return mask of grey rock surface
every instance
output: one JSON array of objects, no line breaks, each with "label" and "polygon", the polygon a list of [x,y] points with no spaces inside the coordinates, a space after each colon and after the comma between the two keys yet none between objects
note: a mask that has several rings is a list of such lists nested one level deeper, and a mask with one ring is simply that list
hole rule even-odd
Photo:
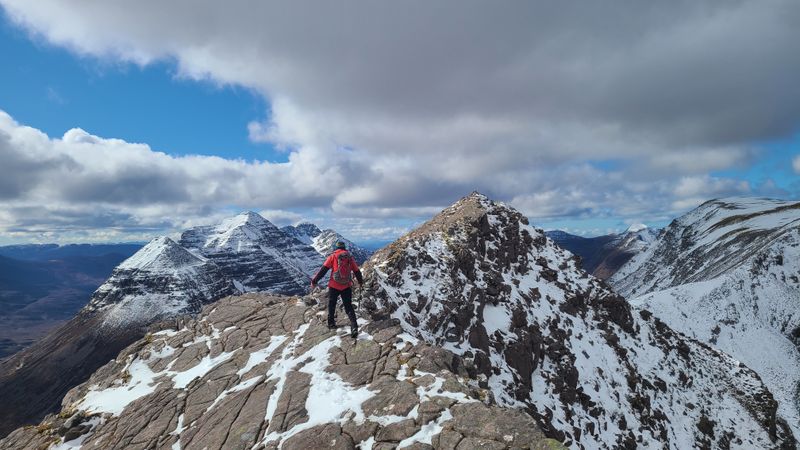
[{"label": "grey rock surface", "polygon": [[393,321],[367,323],[357,340],[325,327],[325,311],[305,299],[264,294],[244,294],[206,306],[198,319],[185,321],[181,327],[155,331],[122,352],[66,396],[60,413],[48,416],[39,426],[18,429],[0,442],[0,449],[43,449],[63,443],[82,443],[82,449],[281,449],[433,448],[444,431],[463,448],[471,439],[488,448],[542,448],[548,442],[532,418],[522,410],[498,407],[466,373],[446,369],[462,364],[456,354],[401,336],[399,327]]}]

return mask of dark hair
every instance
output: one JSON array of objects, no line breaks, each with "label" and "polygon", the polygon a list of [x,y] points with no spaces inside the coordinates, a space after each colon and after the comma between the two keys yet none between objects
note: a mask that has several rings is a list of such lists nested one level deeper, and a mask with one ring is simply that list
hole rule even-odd
[{"label": "dark hair", "polygon": [[342,241],[337,241],[335,244],[335,248],[338,249],[346,249],[346,244]]}]

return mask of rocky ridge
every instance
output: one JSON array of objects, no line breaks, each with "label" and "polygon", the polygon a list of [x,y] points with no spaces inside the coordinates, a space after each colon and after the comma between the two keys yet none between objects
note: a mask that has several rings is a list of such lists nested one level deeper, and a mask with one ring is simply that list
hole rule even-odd
[{"label": "rocky ridge", "polygon": [[793,429],[796,436],[800,434],[800,262],[800,202],[787,202],[765,199],[727,199],[708,202],[672,222],[658,241],[647,251],[622,268],[611,280],[614,287],[630,296],[633,304],[649,310],[673,328],[730,354],[757,372],[779,402],[779,411]]},{"label": "rocky ridge", "polygon": [[481,385],[493,391],[500,405],[524,407],[534,416],[544,432],[574,448],[757,448],[794,447],[794,438],[781,417],[776,414],[777,403],[756,374],[732,358],[701,343],[680,335],[647,311],[637,311],[601,281],[580,270],[574,256],[558,247],[516,211],[474,192],[439,215],[375,254],[365,266],[364,311],[374,319],[398,319],[405,332],[462,356],[468,372],[481,380]]},{"label": "rocky ridge", "polygon": [[359,246],[331,229],[322,230],[313,224],[304,222],[293,226],[286,226],[280,229],[302,242],[312,246],[321,255],[326,257],[331,253],[336,242],[341,241],[345,243],[349,251],[355,258],[358,264],[362,264],[371,256],[372,252]]},{"label": "rocky ridge", "polygon": [[167,449],[299,449],[322,448],[347,449],[557,449],[558,443],[544,437],[531,417],[522,411],[496,406],[491,393],[470,379],[460,358],[448,351],[422,343],[403,333],[397,321],[370,322],[356,341],[327,329],[324,316],[313,300],[249,293],[207,306],[197,320],[179,320],[161,324],[160,329],[130,346],[66,396],[61,411],[34,427],[21,428],[0,441],[0,449]]}]

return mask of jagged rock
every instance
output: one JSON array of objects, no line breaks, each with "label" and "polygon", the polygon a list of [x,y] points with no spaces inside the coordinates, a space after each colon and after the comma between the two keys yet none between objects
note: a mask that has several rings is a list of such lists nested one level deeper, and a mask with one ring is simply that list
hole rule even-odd
[{"label": "jagged rock", "polygon": [[[702,415],[732,418],[715,426],[754,449],[794,444],[794,438],[780,416],[775,416],[775,400],[756,374],[728,356],[677,333],[664,324],[633,313],[629,304],[601,281],[580,270],[577,259],[553,243],[518,212],[474,192],[376,254],[364,266],[365,279],[363,311],[375,320],[398,319],[405,333],[458,354],[466,372],[476,377],[479,387],[486,387],[500,405],[526,407],[545,434],[575,448],[614,448],[634,445],[679,448],[700,445],[707,438],[696,426]],[[462,445],[449,435],[445,447]],[[467,441],[466,445],[479,445],[483,441]]]},{"label": "jagged rock", "polygon": [[[123,449],[178,448],[263,449],[362,448],[371,441],[375,448],[407,448],[428,449],[445,427],[464,428],[455,421],[481,420],[479,438],[503,444],[507,427],[520,425],[526,429],[514,431],[530,438],[521,448],[538,445],[543,436],[526,412],[485,405],[459,367],[464,365],[454,353],[404,340],[402,336],[380,342],[364,330],[357,341],[326,328],[324,314],[301,298],[251,293],[241,297],[230,297],[205,307],[198,319],[185,321],[180,329],[163,329],[134,344],[66,395],[61,415],[47,417],[40,426],[18,429],[0,442],[0,450],[30,448],[65,442],[59,430],[68,424],[69,433],[78,426],[83,449]],[[379,333],[397,326],[390,322],[362,327]],[[339,374],[362,373],[366,374],[353,384]],[[420,370],[422,366],[438,369],[434,374]],[[459,408],[475,404],[481,408]]]}]

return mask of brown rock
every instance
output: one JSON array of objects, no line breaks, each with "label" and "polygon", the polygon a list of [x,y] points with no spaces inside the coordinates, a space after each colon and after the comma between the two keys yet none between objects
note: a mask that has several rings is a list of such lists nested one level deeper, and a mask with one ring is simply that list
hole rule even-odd
[{"label": "brown rock", "polygon": [[390,424],[378,430],[375,436],[377,441],[384,442],[398,442],[414,435],[419,429],[414,420],[415,419],[407,419],[394,423]]},{"label": "brown rock", "polygon": [[318,426],[302,431],[285,441],[281,448],[284,450],[302,450],[319,449],[344,450],[354,450],[355,448],[353,441],[348,435],[342,433],[341,427],[337,424],[327,424]]}]

